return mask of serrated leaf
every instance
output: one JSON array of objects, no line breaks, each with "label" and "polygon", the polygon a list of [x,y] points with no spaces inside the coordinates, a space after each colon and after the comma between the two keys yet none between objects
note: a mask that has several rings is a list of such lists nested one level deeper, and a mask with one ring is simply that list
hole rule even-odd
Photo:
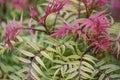
[{"label": "serrated leaf", "polygon": [[73,46],[68,43],[65,43],[65,46],[74,51],[74,50]]},{"label": "serrated leaf", "polygon": [[42,55],[46,58],[52,61],[54,60],[44,51],[41,51],[41,55]]},{"label": "serrated leaf", "polygon": [[78,61],[73,61],[69,62],[66,62],[66,64],[75,65],[81,63]]},{"label": "serrated leaf", "polygon": [[55,77],[60,70],[61,69],[57,69],[54,74],[53,79],[54,80],[55,78]]},{"label": "serrated leaf", "polygon": [[33,77],[37,80],[41,80],[40,79],[33,71],[33,70],[30,71],[32,76]]},{"label": "serrated leaf", "polygon": [[92,77],[86,73],[82,71],[80,71],[80,74],[86,78],[89,79],[93,78]]},{"label": "serrated leaf", "polygon": [[18,57],[16,56],[17,59],[23,62],[27,63],[31,63],[32,62],[28,59],[22,57]]},{"label": "serrated leaf", "polygon": [[65,51],[65,46],[63,44],[61,47],[62,51],[62,55]]},{"label": "serrated leaf", "polygon": [[120,68],[118,66],[111,64],[107,64],[100,67],[101,70],[111,68]]},{"label": "serrated leaf", "polygon": [[66,58],[75,59],[80,59],[80,56],[76,55],[71,55]]},{"label": "serrated leaf", "polygon": [[46,49],[47,51],[56,52],[56,50],[50,47],[47,47]]},{"label": "serrated leaf", "polygon": [[98,60],[96,58],[90,55],[86,55],[84,56],[93,60]]},{"label": "serrated leaf", "polygon": [[56,47],[56,53],[61,54],[61,50],[60,47]]},{"label": "serrated leaf", "polygon": [[20,73],[16,72],[15,74],[21,78],[25,78],[25,74],[24,73]]},{"label": "serrated leaf", "polygon": [[76,48],[77,54],[81,56],[82,54],[82,53],[79,49],[77,45],[76,44]]},{"label": "serrated leaf", "polygon": [[18,76],[14,75],[10,75],[10,77],[9,75],[10,79],[15,80],[21,80]]},{"label": "serrated leaf", "polygon": [[32,66],[36,71],[37,72],[44,77],[46,77],[37,65],[36,65],[33,61]]},{"label": "serrated leaf", "polygon": [[66,79],[67,80],[74,78],[78,73],[77,70],[76,72],[69,74]]},{"label": "serrated leaf", "polygon": [[81,67],[80,69],[84,71],[89,73],[93,73],[94,72],[90,69],[86,67],[82,66]]},{"label": "serrated leaf", "polygon": [[71,73],[77,70],[79,68],[77,67],[72,67],[74,68],[69,68],[67,72],[66,73],[66,74]]},{"label": "serrated leaf", "polygon": [[57,65],[50,68],[51,69],[56,69],[61,67],[61,65]]},{"label": "serrated leaf", "polygon": [[44,64],[42,60],[37,56],[35,58],[38,63],[47,70],[47,69]]},{"label": "serrated leaf", "polygon": [[120,74],[113,74],[109,76],[112,78],[120,78]]},{"label": "serrated leaf", "polygon": [[95,71],[92,73],[92,79],[98,74],[99,70],[95,69],[97,70],[93,70]]},{"label": "serrated leaf", "polygon": [[92,59],[88,57],[85,56],[82,58],[88,61],[93,63],[94,65],[95,63],[96,62]]},{"label": "serrated leaf", "polygon": [[18,73],[21,73],[29,71],[29,67],[25,67],[27,68],[24,68],[18,71]]},{"label": "serrated leaf", "polygon": [[96,67],[98,67],[106,63],[104,62],[106,61],[101,60],[103,61],[99,61],[96,65]]},{"label": "serrated leaf", "polygon": [[110,78],[106,77],[105,80],[110,80]]},{"label": "serrated leaf", "polygon": [[60,68],[61,74],[61,76],[64,77],[64,73],[65,73],[63,69],[63,67]]},{"label": "serrated leaf", "polygon": [[98,80],[104,80],[105,74],[101,74]]},{"label": "serrated leaf", "polygon": [[19,51],[23,54],[30,57],[34,57],[35,55],[30,52],[20,49],[17,50]]},{"label": "serrated leaf", "polygon": [[107,72],[107,74],[115,71],[120,69],[120,68],[116,68],[118,67],[114,68],[111,68],[105,71],[106,74]]},{"label": "serrated leaf", "polygon": [[53,60],[54,63],[64,64],[65,62],[61,60]]},{"label": "serrated leaf", "polygon": [[83,65],[93,70],[94,70],[94,67],[90,64],[88,62],[82,61],[82,65]]},{"label": "serrated leaf", "polygon": [[34,43],[28,40],[27,41],[27,42],[30,46],[36,50],[39,50],[39,47]]}]

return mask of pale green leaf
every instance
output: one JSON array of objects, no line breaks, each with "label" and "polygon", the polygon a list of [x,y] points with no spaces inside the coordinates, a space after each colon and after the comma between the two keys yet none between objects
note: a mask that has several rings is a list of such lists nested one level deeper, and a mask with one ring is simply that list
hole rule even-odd
[{"label": "pale green leaf", "polygon": [[20,49],[18,49],[21,53],[25,55],[30,57],[34,57],[35,55],[30,52]]},{"label": "pale green leaf", "polygon": [[27,63],[31,63],[32,62],[28,59],[22,57],[18,57],[16,56],[17,59],[23,62]]},{"label": "pale green leaf", "polygon": [[53,79],[54,80],[55,80],[55,77],[60,70],[61,69],[57,69],[54,74]]},{"label": "pale green leaf", "polygon": [[10,75],[10,77],[9,75],[10,79],[15,80],[21,80],[18,76],[14,75]]},{"label": "pale green leaf", "polygon": [[36,71],[37,72],[44,77],[46,77],[38,66],[37,66],[33,61],[32,66]]},{"label": "pale green leaf", "polygon": [[104,80],[105,74],[101,74],[98,80]]},{"label": "pale green leaf", "polygon": [[38,75],[34,73],[32,69],[30,72],[32,76],[30,77],[34,77],[36,80],[40,80],[41,79],[37,76]]},{"label": "pale green leaf", "polygon": [[77,70],[78,68],[79,67],[75,67],[68,69],[66,73],[66,74],[71,73]]},{"label": "pale green leaf", "polygon": [[100,61],[96,64],[96,67],[98,67],[106,63],[105,62],[105,61],[102,60]]},{"label": "pale green leaf", "polygon": [[36,50],[39,50],[39,46],[38,48],[37,44],[34,43],[28,40],[27,41],[27,42],[30,46]]},{"label": "pale green leaf", "polygon": [[54,60],[49,56],[49,53],[48,55],[45,51],[41,51],[41,55],[42,55],[46,58],[52,61]]},{"label": "pale green leaf", "polygon": [[76,55],[71,55],[66,58],[75,59],[80,59],[80,56]]},{"label": "pale green leaf", "polygon": [[118,67],[114,68],[111,68],[105,71],[106,74],[107,72],[107,74],[115,71],[120,70],[120,68]]},{"label": "pale green leaf", "polygon": [[42,60],[37,56],[35,58],[38,63],[47,70],[47,69],[44,64]]},{"label": "pale green leaf", "polygon": [[76,75],[77,77],[78,72],[76,72],[78,71],[74,72],[68,75],[66,79],[67,80],[69,80],[75,77]]},{"label": "pale green leaf", "polygon": [[80,74],[86,78],[89,79],[93,78],[92,77],[86,73],[82,71],[80,71]]},{"label": "pale green leaf", "polygon": [[94,67],[92,65],[85,61],[82,61],[82,65],[83,65],[93,70],[94,70]]},{"label": "pale green leaf", "polygon": [[84,71],[89,73],[93,73],[94,72],[90,69],[86,67],[82,66],[79,68]]},{"label": "pale green leaf", "polygon": [[47,51],[56,52],[56,50],[51,47],[47,47],[46,49]]},{"label": "pale green leaf", "polygon": [[112,78],[120,78],[120,74],[113,74],[109,76]]}]

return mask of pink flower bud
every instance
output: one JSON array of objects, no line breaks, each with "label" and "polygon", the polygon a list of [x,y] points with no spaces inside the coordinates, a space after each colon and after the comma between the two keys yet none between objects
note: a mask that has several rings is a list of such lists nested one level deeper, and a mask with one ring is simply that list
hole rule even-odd
[{"label": "pink flower bud", "polygon": [[29,14],[32,18],[37,19],[38,13],[33,7],[30,7],[29,12]]}]

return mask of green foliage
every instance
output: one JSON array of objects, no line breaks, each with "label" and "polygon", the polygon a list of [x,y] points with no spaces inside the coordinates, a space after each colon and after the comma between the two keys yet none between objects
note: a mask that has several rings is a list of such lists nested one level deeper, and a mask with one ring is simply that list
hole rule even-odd
[{"label": "green foliage", "polygon": [[[17,80],[119,80],[120,78],[120,60],[115,57],[110,55],[110,51],[99,51],[99,53],[98,54],[94,54],[94,50],[90,50],[86,55],[86,49],[89,49],[89,42],[85,41],[80,36],[76,42],[75,37],[77,37],[72,35],[72,34],[63,36],[58,39],[53,37],[50,36],[52,35],[47,35],[43,33],[38,33],[40,32],[36,31],[34,36],[31,37],[28,33],[29,32],[21,33],[19,37],[18,35],[15,40],[16,41],[11,41],[14,46],[15,46],[13,50],[10,50],[6,45],[5,47],[2,41],[3,41],[4,34],[3,30],[5,25],[7,24],[3,22],[1,23],[0,32],[0,79]],[[68,22],[73,23],[73,21],[77,18],[78,14],[77,9],[78,8],[77,4],[78,4],[77,0],[71,0],[72,5],[68,5],[69,7],[63,9],[63,10],[56,14],[59,14],[56,24],[58,24],[62,22]],[[120,38],[120,33],[119,35],[120,29],[119,22],[115,22],[111,20],[111,24],[109,25],[114,26],[109,28],[108,27],[108,31],[112,36],[113,34],[113,39]],[[55,15],[54,13],[48,16],[46,21],[47,27],[51,30],[53,29],[51,29],[54,24]],[[119,57],[120,51],[120,42],[113,43],[110,47],[114,49],[114,54],[111,54]],[[41,15],[39,16],[42,16],[44,12],[43,6],[46,6],[46,3],[41,5],[37,5],[38,11]],[[44,25],[42,25],[37,27],[37,29],[44,30]],[[79,16],[83,17],[87,14],[85,14],[85,10],[81,10],[82,15]],[[26,25],[28,23],[28,19],[27,19],[22,22]],[[33,26],[37,24],[35,20],[33,20],[32,24]],[[35,4],[38,3],[33,1],[35,0],[31,0],[31,3]],[[17,12],[11,12],[13,16]],[[41,0],[37,2],[40,2],[45,0]]]}]

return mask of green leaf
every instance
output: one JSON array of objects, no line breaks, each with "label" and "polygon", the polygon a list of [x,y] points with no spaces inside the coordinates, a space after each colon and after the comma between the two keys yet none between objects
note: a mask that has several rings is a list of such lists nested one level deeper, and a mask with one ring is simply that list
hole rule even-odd
[{"label": "green leaf", "polygon": [[34,43],[28,40],[27,41],[27,42],[33,49],[38,50],[39,50],[39,47]]},{"label": "green leaf", "polygon": [[120,74],[113,74],[109,76],[112,78],[120,78]]},{"label": "green leaf", "polygon": [[89,56],[88,58],[88,56],[84,56],[83,59],[93,63],[93,64],[97,64],[95,62],[92,58],[92,57]]},{"label": "green leaf", "polygon": [[81,67],[80,69],[84,71],[89,73],[93,73],[94,72],[90,69],[86,67],[82,66]]},{"label": "green leaf", "polygon": [[116,67],[117,68],[111,68],[105,71],[106,74],[107,72],[107,74],[115,71],[120,69],[120,68]]},{"label": "green leaf", "polygon": [[31,63],[32,62],[28,59],[22,57],[18,57],[16,56],[17,59],[23,62],[27,63]]},{"label": "green leaf", "polygon": [[75,65],[81,63],[78,61],[73,61],[69,62],[66,62],[66,64]]},{"label": "green leaf", "polygon": [[93,78],[92,77],[86,73],[82,71],[80,71],[80,74],[86,78],[89,79]]},{"label": "green leaf", "polygon": [[68,75],[66,79],[67,80],[74,78],[78,73],[77,71],[75,72],[74,72]]},{"label": "green leaf", "polygon": [[37,66],[33,61],[32,66],[36,71],[37,72],[44,77],[46,77],[38,66]]},{"label": "green leaf", "polygon": [[26,67],[18,71],[18,73],[21,73],[29,71],[29,67]]},{"label": "green leaf", "polygon": [[51,69],[56,69],[61,67],[61,65],[57,65],[50,68]]},{"label": "green leaf", "polygon": [[103,66],[101,65],[105,64],[105,61],[102,60],[100,61],[96,64],[96,67]]},{"label": "green leaf", "polygon": [[66,58],[75,59],[80,59],[80,56],[76,55],[71,55]]},{"label": "green leaf", "polygon": [[61,47],[62,50],[62,54],[64,54],[65,50],[65,46],[63,44]]},{"label": "green leaf", "polygon": [[35,58],[38,63],[47,70],[47,69],[44,64],[42,60],[37,56]]},{"label": "green leaf", "polygon": [[82,54],[82,53],[79,49],[77,45],[76,44],[76,48],[77,54],[81,56]]},{"label": "green leaf", "polygon": [[19,51],[23,54],[30,57],[34,57],[35,55],[30,52],[20,49],[17,50]]},{"label": "green leaf", "polygon": [[54,63],[65,64],[65,62],[61,60],[53,60]]},{"label": "green leaf", "polygon": [[41,51],[41,55],[42,55],[46,58],[52,61],[54,60],[44,51]]},{"label": "green leaf", "polygon": [[66,73],[67,74],[71,73],[77,70],[78,69],[78,65],[77,67],[69,68]]},{"label": "green leaf", "polygon": [[107,64],[100,67],[101,70],[111,68],[116,69],[114,68],[119,69],[120,69],[120,67],[117,66],[112,64]]},{"label": "green leaf", "polygon": [[37,76],[38,75],[34,73],[32,69],[30,72],[31,74],[35,79],[35,80],[39,80],[41,79]]},{"label": "green leaf", "polygon": [[104,80],[105,74],[101,74],[98,80]]},{"label": "green leaf", "polygon": [[46,48],[47,51],[55,52],[57,51],[53,48],[49,47]]},{"label": "green leaf", "polygon": [[18,76],[14,75],[10,75],[10,77],[9,75],[10,79],[15,80],[21,80]]},{"label": "green leaf", "polygon": [[60,68],[56,70],[53,77],[53,80],[55,80],[55,77],[60,70]]},{"label": "green leaf", "polygon": [[82,65],[83,65],[93,70],[94,70],[94,67],[92,65],[85,61],[82,61]]},{"label": "green leaf", "polygon": [[74,51],[74,47],[68,43],[65,43],[65,46]]}]

